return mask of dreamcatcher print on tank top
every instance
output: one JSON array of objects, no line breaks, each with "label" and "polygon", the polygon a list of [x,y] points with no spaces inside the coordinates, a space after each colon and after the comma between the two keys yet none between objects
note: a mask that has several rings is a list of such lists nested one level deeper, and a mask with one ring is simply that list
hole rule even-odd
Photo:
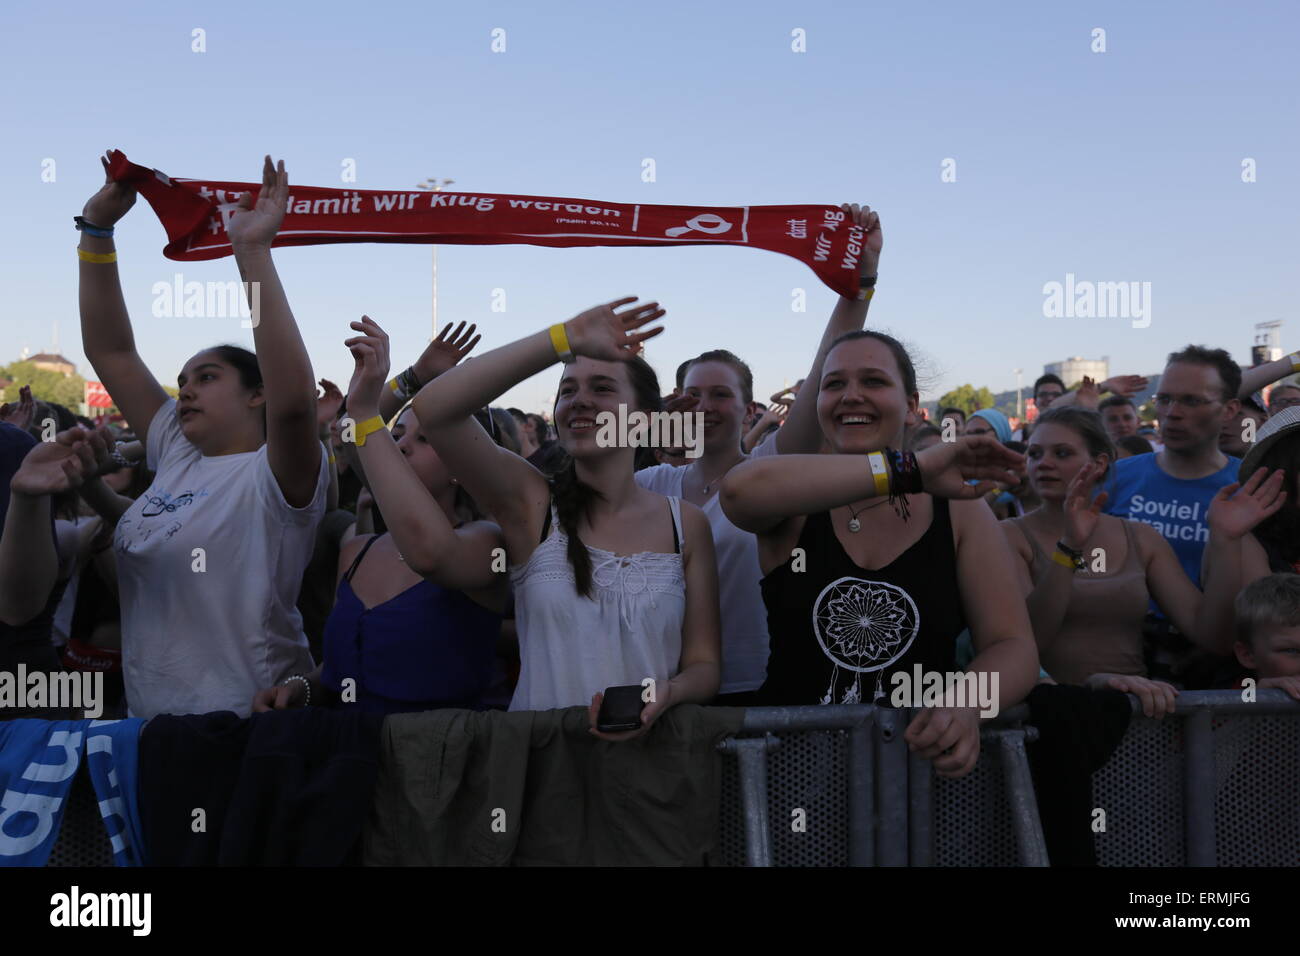
[{"label": "dreamcatcher print on tank top", "polygon": [[833,667],[830,684],[820,703],[835,704],[835,690],[841,667],[855,673],[852,685],[846,688],[838,704],[862,703],[861,674],[877,672],[874,701],[884,697],[881,672],[906,653],[919,632],[920,616],[916,604],[905,590],[887,583],[846,576],[826,585],[813,605],[813,629],[823,653],[831,660]]}]

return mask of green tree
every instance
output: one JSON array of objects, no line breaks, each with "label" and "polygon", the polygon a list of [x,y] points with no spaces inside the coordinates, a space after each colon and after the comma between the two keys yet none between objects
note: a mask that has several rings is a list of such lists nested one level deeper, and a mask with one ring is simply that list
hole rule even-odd
[{"label": "green tree", "polygon": [[79,411],[80,405],[84,399],[85,379],[77,374],[66,376],[54,371],[38,368],[30,361],[13,362],[0,371],[0,375],[13,381],[4,391],[4,401],[17,401],[21,386],[30,384],[33,398],[63,405],[75,412]]},{"label": "green tree", "polygon": [[940,411],[946,407],[954,407],[963,410],[967,416],[982,408],[994,408],[995,398],[992,392],[986,387],[976,388],[970,384],[963,384],[956,389],[944,394],[938,401],[938,407]]}]

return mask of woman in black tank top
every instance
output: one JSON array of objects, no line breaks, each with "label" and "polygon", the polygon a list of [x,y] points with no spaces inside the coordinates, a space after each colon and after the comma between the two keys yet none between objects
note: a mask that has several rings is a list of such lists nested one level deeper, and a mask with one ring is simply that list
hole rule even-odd
[{"label": "woman in black tank top", "polygon": [[[980,673],[998,711],[1019,702],[1031,691],[1038,674],[1037,655],[1027,613],[1014,576],[1013,558],[991,512],[979,498],[998,480],[1014,482],[1024,459],[987,435],[934,445],[915,456],[920,484],[879,452],[902,447],[905,427],[919,422],[915,373],[906,351],[894,338],[873,332],[852,332],[834,341],[819,371],[818,416],[833,454],[814,456],[789,455],[743,463],[728,474],[721,487],[722,508],[735,524],[757,534],[771,644],[767,684],[758,692],[760,704],[888,703],[900,695],[908,706],[923,688],[909,686],[917,671],[945,676],[954,672],[955,639],[969,625],[977,651],[968,671]],[[945,776],[960,776],[972,770],[979,754],[978,707],[923,707],[905,733],[910,746]],[[924,490],[903,500],[883,497],[904,489],[904,481]]]}]

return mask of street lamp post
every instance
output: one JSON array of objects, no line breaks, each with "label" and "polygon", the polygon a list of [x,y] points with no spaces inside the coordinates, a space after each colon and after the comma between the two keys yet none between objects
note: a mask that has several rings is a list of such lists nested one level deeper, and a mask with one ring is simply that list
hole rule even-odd
[{"label": "street lamp post", "polygon": [[[438,331],[437,304],[437,247],[435,243],[432,247],[432,314],[433,330],[432,337],[436,338]],[[454,180],[444,178],[440,181],[435,178],[430,178],[419,184],[415,188],[440,192],[444,186],[453,184]]]}]

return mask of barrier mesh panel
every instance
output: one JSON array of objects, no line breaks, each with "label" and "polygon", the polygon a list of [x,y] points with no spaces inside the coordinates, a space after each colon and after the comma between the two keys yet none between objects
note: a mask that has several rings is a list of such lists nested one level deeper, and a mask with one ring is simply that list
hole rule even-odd
[{"label": "barrier mesh panel", "polygon": [[107,867],[113,865],[111,845],[99,810],[93,788],[83,763],[75,775],[63,816],[59,833],[46,866],[51,867]]},{"label": "barrier mesh panel", "polygon": [[982,743],[980,756],[974,771],[960,779],[941,778],[932,773],[934,860],[935,866],[1018,866],[1017,845],[1010,804],[1006,797],[1002,752],[995,742],[985,739]]},{"label": "barrier mesh panel", "polygon": [[1135,715],[1120,746],[1093,779],[1094,807],[1105,811],[1105,830],[1094,835],[1100,865],[1154,867],[1187,865],[1184,832],[1185,809],[1183,796],[1184,754],[1184,729],[1180,719],[1150,720]]},{"label": "barrier mesh panel", "polygon": [[[776,866],[846,866],[848,862],[847,749],[848,731],[782,732],[775,735],[781,743],[767,752],[768,809],[771,834],[772,865]],[[737,757],[725,754],[720,821],[720,864],[728,866],[745,866],[744,818]],[[792,827],[795,808],[806,812],[806,832],[795,832]]]},{"label": "barrier mesh panel", "polygon": [[1216,781],[1215,810],[1216,832],[1216,864],[1222,866],[1300,866],[1300,803],[1296,792],[1300,777],[1300,718],[1289,716],[1227,716],[1218,716],[1213,720]]}]

